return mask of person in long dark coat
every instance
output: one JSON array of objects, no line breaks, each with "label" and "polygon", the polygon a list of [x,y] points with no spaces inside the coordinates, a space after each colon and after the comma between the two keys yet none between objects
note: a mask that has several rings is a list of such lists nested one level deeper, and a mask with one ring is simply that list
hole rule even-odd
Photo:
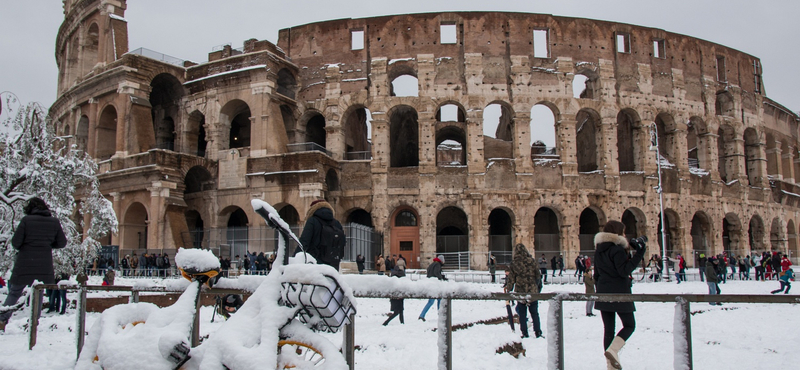
[{"label": "person in long dark coat", "polygon": [[[595,285],[597,293],[631,294],[632,279],[630,274],[639,266],[645,254],[646,246],[642,239],[633,239],[631,247],[635,248],[635,254],[631,256],[629,250],[629,244],[624,236],[625,225],[618,221],[609,221],[604,227],[603,232],[596,234],[594,241],[596,246],[594,271]],[[600,311],[604,326],[604,346],[608,369],[621,369],[618,353],[635,329],[635,320],[634,316],[635,306],[633,302],[596,302],[595,308]],[[618,333],[614,334],[616,319],[618,315],[623,325]]]},{"label": "person in long dark coat", "polygon": [[[25,215],[20,222],[12,239],[12,246],[18,250],[8,287],[8,295],[3,306],[13,306],[21,296],[24,288],[33,284],[36,279],[45,284],[55,284],[52,250],[65,247],[67,243],[66,237],[57,218],[53,217],[47,205],[42,199],[35,197],[30,199],[24,210]],[[7,311],[0,315],[0,331],[4,331],[7,323],[14,311]]]}]

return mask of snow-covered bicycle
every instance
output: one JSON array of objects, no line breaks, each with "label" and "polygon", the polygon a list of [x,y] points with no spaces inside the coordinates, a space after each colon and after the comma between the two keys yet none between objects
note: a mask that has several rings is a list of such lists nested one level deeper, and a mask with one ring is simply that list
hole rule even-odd
[{"label": "snow-covered bicycle", "polygon": [[231,280],[220,280],[217,285],[228,288],[243,288],[254,292],[244,304],[207,339],[197,347],[190,348],[190,338],[197,302],[202,285],[210,283],[219,267],[218,260],[209,251],[195,250],[180,250],[176,256],[176,264],[185,272],[183,276],[192,281],[175,304],[161,309],[149,303],[119,305],[105,311],[91,330],[75,369],[228,369],[283,369],[287,368],[329,370],[349,369],[339,348],[319,332],[335,332],[350,320],[356,311],[353,293],[334,268],[326,265],[317,265],[312,257],[304,253],[288,259],[288,264],[283,263],[290,239],[303,248],[297,237],[269,204],[260,200],[252,200],[252,207],[268,224],[279,232],[276,261],[270,273],[262,279],[248,279],[238,284]]}]

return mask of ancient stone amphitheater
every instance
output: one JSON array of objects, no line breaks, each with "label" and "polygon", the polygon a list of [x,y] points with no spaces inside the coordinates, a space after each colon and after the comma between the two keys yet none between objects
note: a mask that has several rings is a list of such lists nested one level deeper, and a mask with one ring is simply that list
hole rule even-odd
[{"label": "ancient stone amphitheater", "polygon": [[798,115],[766,97],[759,58],[714,43],[659,29],[605,21],[538,14],[475,12],[413,14],[324,21],[280,30],[277,42],[247,39],[241,48],[218,47],[200,64],[143,49],[129,51],[125,0],[66,0],[56,46],[59,97],[50,110],[58,131],[98,160],[102,190],[113,203],[121,228],[104,243],[121,246],[121,253],[168,250],[191,245],[213,248],[223,255],[270,250],[273,236],[248,204],[255,197],[271,202],[291,225],[302,225],[311,201],[323,196],[334,206],[338,220],[348,224],[353,255],[403,254],[413,267],[426,266],[434,255],[447,253],[448,264],[485,270],[489,251],[506,261],[515,242],[535,247],[537,257],[562,252],[569,266],[577,254],[590,254],[593,234],[608,220],[623,220],[630,236],[648,235],[651,253],[660,253],[663,239],[668,254],[682,253],[691,266],[696,255],[726,252],[742,255],[771,249],[798,255],[797,235],[800,165],[798,157]]}]

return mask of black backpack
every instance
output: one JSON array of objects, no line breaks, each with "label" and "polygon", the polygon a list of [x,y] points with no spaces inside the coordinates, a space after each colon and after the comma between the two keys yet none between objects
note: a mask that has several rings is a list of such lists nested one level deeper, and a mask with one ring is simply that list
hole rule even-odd
[{"label": "black backpack", "polygon": [[344,249],[346,242],[346,237],[343,229],[336,220],[327,221],[319,218],[322,229],[319,236],[319,255],[321,258],[321,262],[324,262],[328,264],[338,264],[344,255]]}]

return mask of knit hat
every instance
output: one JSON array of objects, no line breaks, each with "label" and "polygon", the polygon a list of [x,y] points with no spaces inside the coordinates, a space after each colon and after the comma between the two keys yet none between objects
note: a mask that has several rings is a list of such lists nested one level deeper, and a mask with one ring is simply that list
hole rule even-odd
[{"label": "knit hat", "polygon": [[438,255],[437,258],[437,260],[438,258],[443,265],[445,263],[445,259],[443,255]]}]

